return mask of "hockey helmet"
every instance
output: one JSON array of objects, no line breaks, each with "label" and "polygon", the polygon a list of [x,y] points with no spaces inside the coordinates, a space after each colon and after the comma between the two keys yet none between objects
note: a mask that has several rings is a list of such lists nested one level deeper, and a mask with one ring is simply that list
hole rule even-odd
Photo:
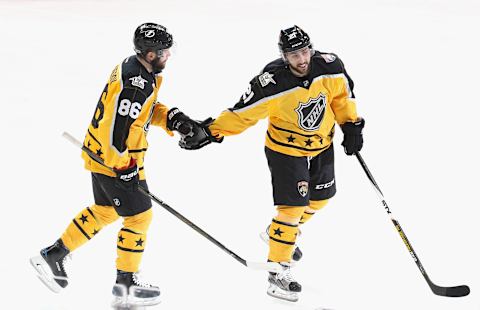
[{"label": "hockey helmet", "polygon": [[293,25],[295,26],[280,31],[279,41],[278,44],[280,51],[282,54],[298,50],[308,46],[308,47],[312,48],[312,43],[311,45],[310,39],[307,33],[303,31],[299,26]]},{"label": "hockey helmet", "polygon": [[142,23],[135,31],[133,41],[134,45],[134,49],[137,54],[145,54],[150,51],[157,52],[166,49],[170,48],[173,44],[173,38],[171,34],[167,30],[164,26],[154,23]]}]

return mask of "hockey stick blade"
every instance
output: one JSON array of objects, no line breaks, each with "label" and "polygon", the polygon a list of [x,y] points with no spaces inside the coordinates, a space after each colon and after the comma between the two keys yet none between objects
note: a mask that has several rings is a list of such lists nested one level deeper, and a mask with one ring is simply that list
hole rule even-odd
[{"label": "hockey stick blade", "polygon": [[258,262],[254,262],[246,261],[246,266],[252,269],[257,270],[264,270],[277,273],[283,271],[283,270],[280,264],[273,262],[268,262],[264,263]]},{"label": "hockey stick blade", "polygon": [[450,297],[463,297],[469,295],[470,291],[470,290],[469,286],[465,285],[456,286],[452,287],[444,287],[438,286],[430,282],[429,281],[429,285],[432,290],[434,294],[441,296]]}]

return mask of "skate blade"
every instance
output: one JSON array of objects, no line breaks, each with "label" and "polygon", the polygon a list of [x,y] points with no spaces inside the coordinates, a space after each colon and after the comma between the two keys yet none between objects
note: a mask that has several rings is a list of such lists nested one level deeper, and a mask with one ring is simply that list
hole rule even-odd
[{"label": "skate blade", "polygon": [[137,294],[148,291],[158,291],[157,289],[131,286],[129,289],[129,303],[135,306],[153,306],[158,304],[161,302],[160,295],[156,296],[157,297],[145,298],[141,298],[137,297],[136,298]]},{"label": "skate blade", "polygon": [[138,309],[142,309],[145,307],[153,306],[157,305],[161,303],[161,301],[159,297],[155,297],[146,299],[147,298],[142,298],[142,299],[130,296],[126,297],[128,298],[120,297],[115,297],[111,304],[112,308],[117,309],[131,309],[129,310]]},{"label": "skate blade", "polygon": [[111,305],[114,310],[142,310],[146,309],[145,307],[141,306],[134,305],[127,302],[121,297],[115,297]]},{"label": "skate blade", "polygon": [[270,284],[269,289],[268,287],[267,293],[269,296],[287,301],[292,302],[296,302],[299,300],[298,293],[294,292],[289,292],[282,289],[272,284]]},{"label": "skate blade", "polygon": [[34,268],[37,272],[37,276],[51,291],[55,293],[59,293],[63,289],[54,279],[61,280],[65,280],[68,284],[68,278],[62,277],[54,276],[51,271],[46,262],[42,256],[36,256],[31,258],[30,259],[30,263]]},{"label": "skate blade", "polygon": [[116,283],[115,288],[120,292],[120,296],[115,296],[113,302],[112,300],[111,306],[116,309],[137,309],[149,306],[153,306],[161,303],[160,295],[155,297],[148,298],[144,298],[136,297],[137,294],[147,291],[157,291],[157,289],[136,287],[132,286],[127,292],[126,286],[117,284]]}]

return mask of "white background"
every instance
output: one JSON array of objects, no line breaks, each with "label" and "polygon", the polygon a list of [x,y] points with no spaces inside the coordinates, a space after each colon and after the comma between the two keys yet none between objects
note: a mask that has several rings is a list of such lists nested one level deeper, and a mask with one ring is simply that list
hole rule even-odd
[{"label": "white background", "polygon": [[[470,284],[472,295],[457,299],[434,296],[431,292],[398,235],[355,158],[345,156],[339,145],[342,137],[339,129],[335,140],[336,152],[337,196],[304,228],[300,244],[305,256],[294,274],[305,289],[298,304],[276,301],[266,295],[266,274],[247,269],[157,205],[142,266],[143,273],[162,288],[163,302],[157,309],[380,309],[480,310],[478,175],[478,121],[480,112],[478,96],[480,5],[474,0],[302,1],[257,0],[239,1],[163,1],[0,1],[0,52],[2,200],[0,297],[14,309],[108,309],[115,275],[116,235],[122,221],[105,228],[95,239],[76,251],[68,268],[72,283],[61,295],[52,294],[37,280],[27,259],[57,239],[73,217],[93,202],[89,173],[84,170],[79,150],[60,137],[65,130],[82,140],[98,99],[113,67],[133,52],[131,40],[135,27],[148,20],[166,25],[177,43],[177,51],[169,60],[158,99],[170,107],[177,106],[196,119],[215,116],[238,100],[252,77],[279,54],[276,46],[279,29],[296,24],[307,30],[318,50],[338,53],[355,83],[359,113],[366,118],[364,157],[432,280],[440,285]],[[170,138],[160,129],[152,127],[146,164],[150,190],[245,259],[264,262],[268,250],[258,237],[273,216],[270,177],[263,151],[265,120],[244,133],[193,153],[177,148],[177,138]]]}]

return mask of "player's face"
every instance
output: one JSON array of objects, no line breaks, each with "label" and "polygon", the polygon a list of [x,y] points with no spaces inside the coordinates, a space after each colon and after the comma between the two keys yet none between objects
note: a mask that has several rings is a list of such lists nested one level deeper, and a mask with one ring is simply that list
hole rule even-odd
[{"label": "player's face", "polygon": [[299,76],[303,76],[307,75],[309,71],[309,67],[311,56],[311,47],[306,47],[299,50],[291,52],[285,53],[285,56],[291,69],[294,74]]},{"label": "player's face", "polygon": [[164,69],[166,65],[166,63],[171,54],[169,49],[165,49],[158,52],[157,51],[156,57],[153,64],[154,68],[158,71],[160,71]]}]

